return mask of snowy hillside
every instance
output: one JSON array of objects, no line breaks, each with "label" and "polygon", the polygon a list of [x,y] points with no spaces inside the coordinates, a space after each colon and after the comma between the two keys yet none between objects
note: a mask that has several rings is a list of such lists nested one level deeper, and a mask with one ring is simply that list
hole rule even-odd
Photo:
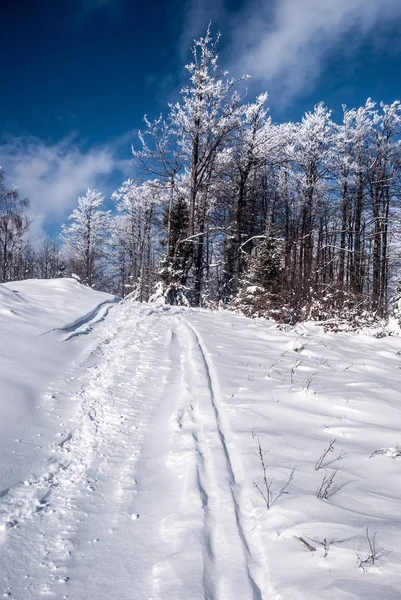
[{"label": "snowy hillside", "polygon": [[348,334],[326,334],[313,324],[287,332],[266,321],[252,321],[231,314],[131,303],[85,288],[72,280],[30,281],[0,285],[0,584],[0,596],[18,600],[37,600],[43,597],[78,600],[252,600],[399,599],[401,587],[400,497],[401,481],[401,411],[400,390],[401,338]]},{"label": "snowy hillside", "polygon": [[42,397],[51,382],[60,374],[64,377],[69,363],[80,355],[77,346],[60,343],[74,333],[89,331],[91,322],[101,319],[117,299],[107,294],[92,291],[71,279],[46,280],[30,280],[0,285],[0,454],[2,458],[0,465],[1,490],[2,494],[30,474],[42,461],[36,441],[58,428],[57,424],[46,418],[47,414],[43,406]]}]

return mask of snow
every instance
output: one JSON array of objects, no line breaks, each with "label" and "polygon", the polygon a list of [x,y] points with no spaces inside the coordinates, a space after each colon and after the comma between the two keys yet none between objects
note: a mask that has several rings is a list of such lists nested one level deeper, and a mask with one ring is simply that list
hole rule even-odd
[{"label": "snow", "polygon": [[68,331],[74,327],[76,332],[90,329],[90,321],[100,317],[117,298],[85,288],[72,279],[42,280],[30,280],[0,285],[0,454],[2,458],[0,465],[0,495],[23,479],[41,463],[41,439],[45,439],[54,424],[47,419],[45,410],[42,405],[42,396],[52,381],[60,374],[65,375],[68,364],[78,355],[77,349],[60,342],[69,335]]},{"label": "snow", "polygon": [[[0,329],[2,336],[0,375],[0,595],[16,600],[36,600],[43,598],[145,600],[324,599],[397,599],[401,588],[401,560],[399,496],[401,477],[399,369],[401,365],[401,338],[397,335],[380,338],[354,333],[326,333],[311,323],[286,332],[268,321],[248,319],[222,311],[215,313],[192,309],[125,302],[82,286],[74,280],[31,281],[0,285]],[[328,478],[337,470],[326,500],[316,496],[324,477]],[[371,540],[375,534],[379,558],[371,565],[366,531]],[[260,449],[266,469],[266,481],[270,491],[269,511],[260,491],[266,495]]]}]

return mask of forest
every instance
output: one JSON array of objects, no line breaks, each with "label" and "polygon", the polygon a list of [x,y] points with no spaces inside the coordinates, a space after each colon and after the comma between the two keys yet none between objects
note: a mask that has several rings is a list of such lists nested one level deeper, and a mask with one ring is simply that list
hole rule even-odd
[{"label": "forest", "polygon": [[177,102],[166,106],[166,113],[154,120],[144,117],[144,127],[132,146],[134,178],[126,180],[111,196],[112,210],[101,191],[90,189],[78,199],[77,205],[62,228],[59,240],[30,241],[29,201],[7,184],[7,174],[0,170],[0,281],[73,276],[89,286],[141,301],[151,300],[211,308],[223,306],[250,316],[266,316],[289,325],[308,318],[335,324],[341,321],[356,324],[382,320],[392,309],[392,299],[399,298],[401,243],[400,211],[401,175],[401,102],[377,104],[369,98],[361,108],[344,108],[335,121],[331,109],[319,103],[298,122],[274,123],[269,115],[267,92],[250,101],[246,91],[246,77],[232,78],[219,65],[218,48],[219,36],[213,37],[210,29],[193,45],[191,62],[186,66],[187,81]]}]

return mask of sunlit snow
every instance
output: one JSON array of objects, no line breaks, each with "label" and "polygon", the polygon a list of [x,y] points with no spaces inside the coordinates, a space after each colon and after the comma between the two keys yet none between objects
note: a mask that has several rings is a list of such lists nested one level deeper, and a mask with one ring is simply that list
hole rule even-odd
[{"label": "sunlit snow", "polygon": [[397,335],[377,338],[368,333],[325,333],[315,324],[305,324],[288,332],[265,320],[251,320],[228,313],[126,302],[68,280],[14,282],[0,287],[0,596],[16,600],[37,600],[44,597],[78,600],[249,600],[399,599],[401,587],[400,499],[401,479],[401,402],[400,390],[401,338]]}]

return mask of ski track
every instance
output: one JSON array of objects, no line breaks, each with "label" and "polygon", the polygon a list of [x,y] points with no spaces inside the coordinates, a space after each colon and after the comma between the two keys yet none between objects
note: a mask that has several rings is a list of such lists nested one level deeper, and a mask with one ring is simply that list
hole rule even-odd
[{"label": "ski track", "polygon": [[[85,532],[85,524],[100,514],[105,515],[102,532],[106,539],[116,527],[122,529],[136,493],[136,477],[142,450],[153,443],[146,431],[158,406],[160,415],[156,433],[166,440],[161,460],[169,470],[156,489],[168,505],[168,497],[177,498],[177,504],[168,514],[158,513],[159,524],[152,524],[158,531],[161,548],[152,565],[144,562],[148,573],[133,573],[126,577],[143,578],[142,590],[148,588],[147,598],[156,600],[230,600],[237,598],[264,600],[274,597],[268,578],[268,566],[240,456],[236,451],[234,439],[225,416],[216,372],[210,355],[201,336],[181,309],[154,308],[126,303],[118,306],[104,323],[102,332],[88,348],[85,361],[71,367],[64,380],[56,382],[42,401],[50,415],[60,419],[59,440],[49,448],[49,459],[44,472],[0,493],[0,554],[5,549],[8,557],[3,570],[4,595],[12,600],[35,600],[46,595],[58,598],[71,598],[66,592],[74,572],[74,561],[81,558],[74,544],[79,532]],[[181,533],[191,539],[192,555],[178,550],[177,537]],[[62,330],[75,336],[91,325],[87,319]],[[68,399],[76,408],[71,420],[62,416],[59,406]],[[94,322],[105,318],[109,307],[105,308],[89,315]],[[17,558],[24,567],[13,568]],[[158,547],[156,534],[151,551]],[[34,561],[30,554],[36,548]],[[38,563],[42,571],[38,579]]]},{"label": "ski track", "polygon": [[[230,435],[228,424],[223,417],[218,381],[211,358],[199,333],[185,318],[178,317],[179,321],[174,335],[175,345],[180,348],[170,360],[180,360],[181,377],[179,405],[175,414],[177,428],[167,464],[182,473],[182,467],[186,466],[188,472],[183,480],[191,479],[189,471],[193,469],[203,514],[203,523],[201,535],[203,570],[202,585],[204,600],[230,600],[234,598],[244,598],[256,600],[273,597],[267,576],[267,561],[257,529],[257,525],[252,516],[254,512],[245,483],[241,460],[235,451],[234,444],[229,441]],[[181,512],[188,513],[188,492],[184,487],[182,491],[183,498]],[[158,598],[172,598],[171,590],[164,590],[158,581]],[[192,440],[193,461],[188,457],[189,449],[188,435]],[[177,594],[173,598],[185,598],[185,588]],[[168,566],[158,565],[158,572],[169,571]],[[171,528],[176,527],[177,517]]]}]

